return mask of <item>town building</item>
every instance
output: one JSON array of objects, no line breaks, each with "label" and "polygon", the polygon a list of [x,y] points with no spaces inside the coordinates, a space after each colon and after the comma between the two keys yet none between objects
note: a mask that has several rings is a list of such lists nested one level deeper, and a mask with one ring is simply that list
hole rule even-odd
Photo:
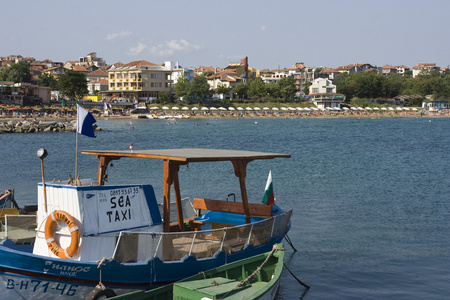
[{"label": "town building", "polygon": [[336,85],[332,84],[331,80],[323,78],[318,78],[313,81],[311,86],[309,87],[310,93],[310,100],[319,108],[325,109],[326,108],[340,108],[341,103],[345,101],[345,96],[341,94],[336,94]]},{"label": "town building", "polygon": [[143,60],[130,62],[119,67],[112,66],[108,71],[108,89],[105,93],[111,97],[142,100],[149,102],[155,100],[158,96],[160,92],[171,92],[171,72],[170,68],[165,67]]},{"label": "town building", "polygon": [[97,57],[97,53],[93,52],[86,55],[88,56],[85,57],[80,57],[78,61],[75,64],[79,66],[94,66],[98,68],[99,68],[106,65],[106,62],[102,59],[104,58]]},{"label": "town building", "polygon": [[87,74],[86,76],[87,82],[88,80],[87,87],[90,95],[96,94],[98,92],[108,91],[108,72],[104,70],[100,69],[98,69],[94,71]]},{"label": "town building", "polygon": [[436,67],[436,63],[419,63],[418,65],[414,66],[412,71],[413,73],[413,77],[415,77],[420,74],[428,74],[430,71],[435,70],[440,71],[440,69],[437,65]]}]

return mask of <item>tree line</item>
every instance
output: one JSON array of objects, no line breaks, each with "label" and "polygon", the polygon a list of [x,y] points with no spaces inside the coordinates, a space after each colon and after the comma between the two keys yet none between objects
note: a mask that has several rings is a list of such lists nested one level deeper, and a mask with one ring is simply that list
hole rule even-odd
[{"label": "tree line", "polygon": [[416,95],[421,96],[415,101],[422,101],[426,96],[431,95],[433,100],[445,100],[450,98],[450,74],[447,69],[446,73],[442,73],[437,70],[430,70],[432,71],[421,73],[413,78],[411,71],[407,72],[403,77],[396,74],[390,74],[386,76],[377,72],[372,72],[354,73],[350,75],[346,73],[341,74],[338,79],[333,81],[337,88],[337,93],[344,94],[349,99],[357,98],[362,99],[390,99],[402,95]]},{"label": "tree line", "polygon": [[[49,75],[45,73],[39,74],[39,86],[49,87],[53,90],[57,90],[73,99],[82,97],[84,95],[88,94],[86,74],[73,70],[69,70],[60,76],[58,80],[55,79],[53,75]],[[30,65],[24,61],[20,61],[12,64],[9,67],[0,69],[0,81],[8,81],[16,83],[26,83],[32,81],[32,75]]]},{"label": "tree line", "polygon": [[192,81],[185,77],[180,76],[177,81],[173,89],[177,98],[186,97],[192,100],[200,100],[209,98],[213,96],[213,93],[227,95],[233,92],[232,99],[239,101],[246,100],[258,101],[263,100],[269,101],[276,100],[284,102],[293,99],[297,91],[293,77],[287,77],[281,78],[278,82],[268,83],[264,83],[262,79],[258,77],[252,81],[247,83],[240,83],[232,89],[224,84],[219,83],[215,91],[212,91],[204,74],[195,77]]}]

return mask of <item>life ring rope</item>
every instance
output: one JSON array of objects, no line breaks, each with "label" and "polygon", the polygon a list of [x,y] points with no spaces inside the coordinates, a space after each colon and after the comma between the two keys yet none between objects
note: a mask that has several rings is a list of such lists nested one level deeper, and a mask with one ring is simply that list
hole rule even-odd
[{"label": "life ring rope", "polygon": [[[45,225],[45,238],[47,245],[53,254],[61,258],[66,259],[70,259],[75,255],[78,250],[80,237],[79,234],[79,228],[76,223],[74,218],[68,213],[64,211],[60,210],[56,210],[51,213],[47,219]],[[62,249],[57,243],[54,238],[54,228],[58,221],[62,221],[65,222],[69,230],[71,237],[71,242],[68,248]]]}]

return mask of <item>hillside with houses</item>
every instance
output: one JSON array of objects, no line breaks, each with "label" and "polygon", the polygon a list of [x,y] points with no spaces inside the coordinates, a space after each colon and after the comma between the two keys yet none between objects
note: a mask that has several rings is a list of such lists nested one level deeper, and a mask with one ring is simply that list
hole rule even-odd
[{"label": "hillside with houses", "polygon": [[[102,100],[151,103],[156,101],[167,103],[179,101],[221,101],[268,102],[272,101],[291,102],[309,102],[319,108],[340,108],[342,104],[357,99],[363,99],[367,102],[374,103],[407,106],[431,105],[437,108],[448,108],[448,99],[450,95],[449,69],[432,63],[419,63],[411,68],[403,65],[390,65],[378,66],[367,63],[358,63],[331,68],[326,66],[309,67],[303,62],[294,62],[290,68],[266,69],[257,69],[252,67],[247,57],[238,62],[219,67],[208,66],[184,67],[179,62],[151,62],[144,60],[108,64],[103,58],[93,52],[72,61],[58,62],[47,59],[39,61],[34,58],[15,55],[0,57],[0,101],[18,105],[49,105],[53,103],[60,103],[74,98],[95,101]],[[75,73],[85,78],[85,89],[78,91],[72,95],[60,90],[59,81],[67,75]],[[29,74],[14,77],[19,67],[29,68]]]}]

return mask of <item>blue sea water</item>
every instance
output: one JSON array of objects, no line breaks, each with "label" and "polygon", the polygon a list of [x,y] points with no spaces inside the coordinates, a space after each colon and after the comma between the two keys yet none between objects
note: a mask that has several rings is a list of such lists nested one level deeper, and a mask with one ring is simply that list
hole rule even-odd
[{"label": "blue sea water", "polygon": [[[298,251],[294,252],[287,243],[286,263],[296,276],[312,287],[307,291],[287,273],[283,273],[279,299],[448,299],[450,291],[450,134],[450,118],[399,118],[363,119],[341,118],[244,119],[198,119],[173,121],[159,120],[99,120],[98,125],[103,128],[94,139],[79,135],[79,149],[128,149],[131,142],[134,149],[185,148],[192,147],[238,149],[292,154],[292,158],[250,162],[248,167],[247,186],[250,202],[260,202],[269,171],[272,170],[275,197],[278,205],[284,208],[294,208],[290,238]],[[69,174],[75,175],[75,133],[0,134],[0,189],[14,188],[20,205],[36,203],[37,182],[41,180],[41,166],[36,154],[37,148],[44,147],[50,152],[44,162],[46,182],[56,178],[67,179]],[[179,170],[182,196],[224,199],[231,191],[239,195],[239,184],[230,163],[192,164]],[[109,183],[151,183],[155,188],[157,198],[162,200],[162,162],[142,159],[114,161],[109,173]],[[97,161],[94,157],[78,154],[78,173],[84,178],[97,178]]]}]

